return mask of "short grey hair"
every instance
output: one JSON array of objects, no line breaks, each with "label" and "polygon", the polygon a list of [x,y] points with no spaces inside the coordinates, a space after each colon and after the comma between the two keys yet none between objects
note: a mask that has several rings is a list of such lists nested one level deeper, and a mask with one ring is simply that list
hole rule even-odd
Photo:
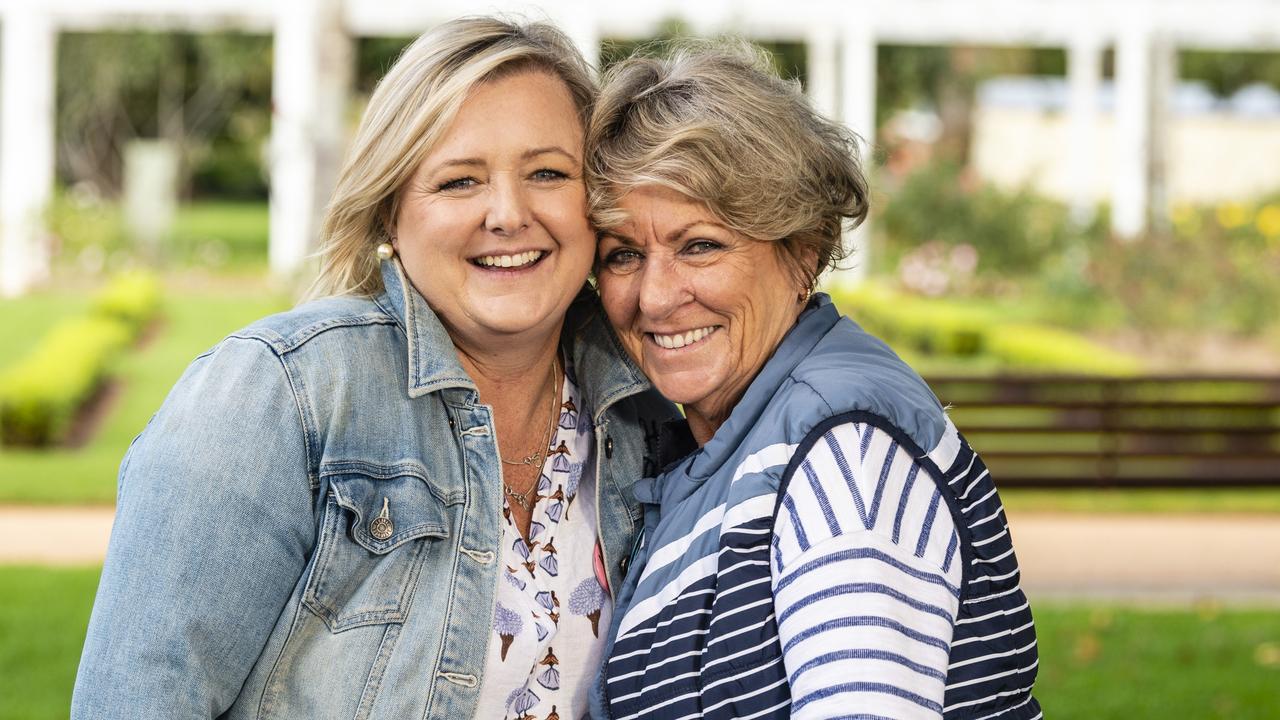
[{"label": "short grey hair", "polygon": [[859,157],[857,136],[840,124],[824,118],[814,110],[796,82],[780,79],[764,51],[743,41],[681,41],[665,47],[662,56],[640,54],[616,64],[606,74],[587,133],[586,173],[593,224],[605,232],[627,220],[618,203],[630,191],[645,184],[666,187],[703,203],[726,225],[752,239],[774,242],[801,282],[811,289],[820,274],[848,256],[842,242],[842,232],[863,222],[869,209],[869,188]]}]

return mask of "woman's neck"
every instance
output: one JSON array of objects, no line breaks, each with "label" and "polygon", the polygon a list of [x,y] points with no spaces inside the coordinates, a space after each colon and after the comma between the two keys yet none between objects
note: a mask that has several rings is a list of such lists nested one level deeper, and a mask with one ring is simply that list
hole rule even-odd
[{"label": "woman's neck", "polygon": [[539,417],[546,413],[545,401],[549,392],[554,392],[553,366],[558,352],[559,328],[555,332],[531,339],[515,339],[478,345],[455,342],[460,363],[476,384],[481,401],[493,407],[496,415],[501,414],[503,420],[521,423],[535,415]]}]

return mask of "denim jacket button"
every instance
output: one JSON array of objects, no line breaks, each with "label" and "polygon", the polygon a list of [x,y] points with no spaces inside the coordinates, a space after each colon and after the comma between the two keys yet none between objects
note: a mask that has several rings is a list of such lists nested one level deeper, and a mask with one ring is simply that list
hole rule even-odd
[{"label": "denim jacket button", "polygon": [[626,555],[620,560],[619,567],[620,572],[624,575],[627,573],[629,567],[630,561],[630,556]]},{"label": "denim jacket button", "polygon": [[381,541],[386,540],[391,537],[394,531],[394,526],[389,515],[389,502],[385,496],[381,511],[371,522],[369,528],[370,534],[376,539]]}]

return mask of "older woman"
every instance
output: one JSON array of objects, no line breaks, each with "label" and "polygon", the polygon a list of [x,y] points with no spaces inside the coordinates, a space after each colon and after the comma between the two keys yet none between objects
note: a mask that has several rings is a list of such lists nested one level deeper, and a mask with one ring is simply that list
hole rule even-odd
[{"label": "older woman", "polygon": [[72,702],[75,717],[380,718],[579,717],[601,656],[611,608],[608,592],[640,519],[629,486],[643,471],[646,423],[678,417],[617,348],[592,296],[582,291],[596,251],[583,182],[583,131],[596,92],[587,68],[568,40],[548,25],[469,19],[445,24],[410,45],[378,87],[365,113],[325,221],[321,289],[332,296],[237,331],[193,363],[127,456],[121,470],[117,517]]},{"label": "older woman", "polygon": [[594,712],[616,718],[1036,718],[1041,712],[1031,694],[1037,663],[1035,635],[1001,504],[992,480],[923,381],[882,343],[867,334],[812,289],[817,276],[841,256],[841,225],[865,217],[868,191],[850,135],[812,111],[796,87],[777,78],[762,59],[732,48],[678,51],[671,59],[631,59],[610,72],[588,131],[588,180],[601,233],[596,272],[605,310],[628,351],[664,395],[684,406],[692,438],[662,474],[636,485],[637,496],[647,504],[644,538],[617,598],[611,646]]}]

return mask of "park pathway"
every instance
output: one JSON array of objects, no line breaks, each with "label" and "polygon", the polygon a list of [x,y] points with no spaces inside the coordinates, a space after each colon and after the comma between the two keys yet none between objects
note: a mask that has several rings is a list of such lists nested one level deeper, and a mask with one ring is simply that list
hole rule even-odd
[{"label": "park pathway", "polygon": [[[1032,599],[1100,599],[1184,602],[1199,600],[1280,604],[1280,515],[1202,514],[1105,514],[1010,512],[1010,524],[1023,573],[1023,586]],[[64,508],[0,507],[0,564],[84,565],[100,563],[105,551],[112,521],[110,508]]]}]

